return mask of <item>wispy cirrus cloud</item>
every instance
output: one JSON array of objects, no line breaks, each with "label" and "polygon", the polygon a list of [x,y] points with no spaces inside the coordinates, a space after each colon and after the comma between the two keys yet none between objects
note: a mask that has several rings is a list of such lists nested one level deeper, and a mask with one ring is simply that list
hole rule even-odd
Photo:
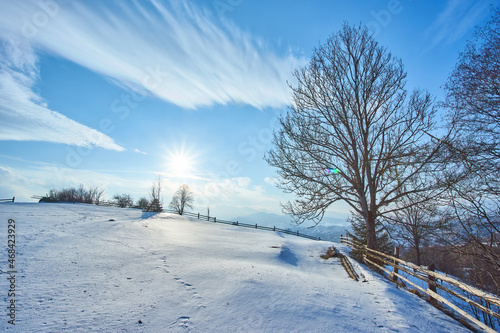
[{"label": "wispy cirrus cloud", "polygon": [[439,44],[451,44],[462,37],[469,32],[485,17],[488,12],[490,3],[486,0],[481,0],[477,1],[473,0],[448,0],[448,1],[444,9],[429,28],[427,29],[426,34],[431,40],[432,46],[435,46]]},{"label": "wispy cirrus cloud", "polygon": [[3,36],[4,40],[0,39],[1,44],[0,53],[0,101],[0,140],[29,141],[42,141],[60,143],[71,145],[87,147],[95,146],[112,150],[122,151],[124,148],[115,143],[110,137],[96,130],[76,122],[60,113],[48,108],[44,100],[32,89],[39,77],[37,62],[37,57],[29,44],[17,38]]},{"label": "wispy cirrus cloud", "polygon": [[148,155],[149,154],[145,152],[138,149],[139,148],[135,148],[134,147],[133,152],[144,155]]},{"label": "wispy cirrus cloud", "polygon": [[120,85],[152,95],[185,108],[195,108],[217,104],[239,103],[251,105],[257,108],[282,107],[290,103],[289,91],[285,81],[291,78],[291,71],[305,61],[290,54],[278,55],[266,46],[264,42],[210,12],[189,1],[182,2],[178,1],[164,2],[153,0],[125,2],[71,2],[64,5],[56,3],[52,8],[52,18],[47,13],[48,23],[37,28],[34,15],[44,9],[34,1],[9,2],[3,5],[2,24],[4,28],[25,35],[36,48],[60,56],[106,76]]}]

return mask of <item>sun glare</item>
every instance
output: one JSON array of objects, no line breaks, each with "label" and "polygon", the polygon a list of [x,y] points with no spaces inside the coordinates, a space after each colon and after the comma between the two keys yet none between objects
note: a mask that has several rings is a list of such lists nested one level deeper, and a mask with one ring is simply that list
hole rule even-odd
[{"label": "sun glare", "polygon": [[183,151],[177,152],[170,154],[168,161],[168,166],[169,172],[176,176],[180,176],[191,175],[194,169],[193,164],[193,157],[187,153]]}]

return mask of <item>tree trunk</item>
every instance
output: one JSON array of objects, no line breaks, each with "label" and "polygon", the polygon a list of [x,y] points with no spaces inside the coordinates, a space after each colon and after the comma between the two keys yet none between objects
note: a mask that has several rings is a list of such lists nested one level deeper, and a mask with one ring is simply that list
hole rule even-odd
[{"label": "tree trunk", "polygon": [[365,217],[367,234],[367,247],[370,249],[376,250],[377,248],[376,236],[375,225],[375,218],[372,212],[368,212],[367,216]]},{"label": "tree trunk", "polygon": [[416,253],[416,265],[420,266],[421,264],[421,258],[420,247],[419,243],[416,243],[415,247]]}]

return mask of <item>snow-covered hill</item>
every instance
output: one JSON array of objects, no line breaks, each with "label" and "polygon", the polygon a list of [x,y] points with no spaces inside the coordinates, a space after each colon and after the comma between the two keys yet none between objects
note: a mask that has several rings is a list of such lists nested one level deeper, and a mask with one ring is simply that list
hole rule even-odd
[{"label": "snow-covered hill", "polygon": [[[318,257],[333,243],[314,241],[276,233],[205,222],[168,214],[155,215],[135,210],[72,204],[33,204],[12,203],[0,205],[0,267],[0,295],[2,311],[0,318],[0,331],[27,332],[330,332],[468,332],[456,322],[410,293],[400,290],[360,267],[368,282],[356,282],[350,279],[337,259],[322,260]],[[7,227],[9,218],[15,221],[15,297],[7,295],[11,284],[7,259]],[[15,326],[8,323],[9,302],[15,299]]]}]

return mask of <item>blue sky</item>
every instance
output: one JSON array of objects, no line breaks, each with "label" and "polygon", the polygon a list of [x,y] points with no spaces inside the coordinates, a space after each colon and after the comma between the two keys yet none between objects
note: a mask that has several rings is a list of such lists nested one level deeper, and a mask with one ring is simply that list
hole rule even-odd
[{"label": "blue sky", "polygon": [[[408,88],[425,88],[439,100],[444,96],[441,89],[476,25],[483,25],[490,16],[490,5],[498,6],[498,1],[449,0],[445,1],[346,1],[334,0],[278,1],[223,0],[191,1],[91,1],[69,0],[1,1],[0,5],[0,198],[16,197],[22,201],[33,201],[30,196],[46,194],[50,189],[83,185],[103,187],[107,199],[118,193],[130,193],[135,200],[147,195],[157,173],[164,178],[164,201],[167,205],[174,191],[183,183],[190,185],[195,194],[195,211],[205,212],[208,205],[214,215],[229,218],[258,211],[280,213],[280,202],[293,198],[281,193],[273,184],[274,171],[262,158],[271,147],[270,137],[278,115],[286,111],[291,99],[287,82],[293,82],[292,71],[306,64],[314,48],[340,29],[343,22],[367,24],[380,43],[404,62],[408,73]],[[341,204],[331,208],[330,216],[345,217],[349,210]]]}]

